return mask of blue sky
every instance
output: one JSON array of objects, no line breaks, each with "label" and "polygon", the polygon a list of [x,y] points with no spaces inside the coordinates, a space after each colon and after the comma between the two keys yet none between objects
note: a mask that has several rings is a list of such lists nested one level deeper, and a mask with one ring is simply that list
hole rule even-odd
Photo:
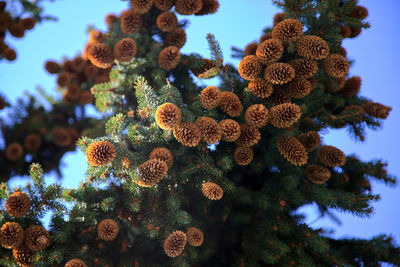
[{"label": "blue sky", "polygon": [[[400,161],[398,155],[400,148],[397,134],[400,117],[400,95],[398,87],[400,54],[397,53],[400,33],[397,16],[400,10],[400,0],[367,1],[363,0],[359,4],[366,6],[370,13],[368,19],[372,26],[357,38],[345,40],[343,45],[348,53],[348,58],[356,60],[350,71],[350,75],[357,75],[362,77],[361,94],[376,101],[391,106],[393,110],[381,130],[374,132],[369,130],[364,143],[356,143],[342,130],[332,131],[322,137],[325,143],[339,147],[347,154],[356,153],[363,160],[382,158],[389,162],[388,171],[400,177]],[[14,63],[0,62],[0,89],[12,102],[25,91],[34,92],[35,85],[42,85],[48,92],[55,93],[55,78],[45,72],[43,66],[46,59],[54,59],[60,62],[63,57],[72,58],[81,51],[87,39],[86,30],[88,24],[93,24],[97,29],[106,30],[104,18],[107,13],[118,14],[127,7],[127,1],[109,0],[70,0],[45,3],[45,12],[58,17],[58,22],[51,22],[39,25],[25,35],[24,39],[8,39],[17,50],[18,58]],[[212,32],[220,42],[226,61],[237,65],[238,61],[230,58],[231,45],[244,48],[248,43],[258,40],[264,27],[271,25],[273,16],[278,10],[272,5],[270,0],[220,0],[221,6],[219,12],[213,16],[190,17],[191,22],[187,30],[188,40],[181,52],[186,53],[195,52],[209,57],[208,47],[205,37],[207,33]],[[342,226],[337,226],[328,219],[322,219],[313,224],[314,228],[325,227],[335,229],[334,236],[339,237],[349,236],[370,237],[382,232],[394,234],[396,242],[400,243],[400,187],[389,188],[379,183],[373,183],[373,193],[382,193],[382,200],[375,205],[375,212],[370,219],[357,218],[347,214],[337,213],[343,222]],[[63,160],[64,186],[76,186],[84,176],[86,166],[83,152],[69,152]],[[311,206],[301,209],[308,213],[307,222],[312,222],[316,217]],[[48,176],[49,181],[54,181],[54,176]]]}]

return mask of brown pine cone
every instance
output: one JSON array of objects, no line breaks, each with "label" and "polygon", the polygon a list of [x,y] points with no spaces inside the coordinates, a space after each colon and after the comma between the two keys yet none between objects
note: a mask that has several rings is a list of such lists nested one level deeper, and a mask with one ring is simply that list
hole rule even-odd
[{"label": "brown pine cone", "polygon": [[157,27],[162,31],[166,32],[170,32],[177,28],[178,24],[178,21],[176,16],[175,13],[167,11],[166,11],[158,15],[156,22]]},{"label": "brown pine cone", "polygon": [[177,67],[179,63],[181,56],[180,52],[178,47],[172,46],[168,46],[161,51],[158,56],[158,63],[161,68],[165,70],[171,70]]},{"label": "brown pine cone", "polygon": [[353,76],[346,80],[346,81],[343,87],[340,91],[340,92],[343,96],[348,98],[351,97],[356,96],[359,91],[360,91],[361,83],[361,78],[358,76]]},{"label": "brown pine cone", "polygon": [[202,15],[207,15],[216,13],[219,7],[219,3],[218,0],[202,0],[203,4],[202,5],[202,9],[194,15],[197,15],[195,16]]},{"label": "brown pine cone", "polygon": [[196,247],[200,246],[203,242],[204,241],[204,237],[203,233],[200,229],[193,227],[189,227],[187,230],[186,234],[188,243],[192,246]]},{"label": "brown pine cone", "polygon": [[12,144],[7,145],[5,153],[7,159],[14,162],[17,161],[23,156],[24,152],[22,145],[16,142],[10,143]]},{"label": "brown pine cone", "polygon": [[301,37],[296,43],[296,46],[297,52],[299,56],[311,59],[318,60],[324,59],[324,58],[328,56],[329,52],[329,48],[328,45],[325,40],[318,36],[310,35],[309,35]]},{"label": "brown pine cone", "polygon": [[240,100],[237,95],[231,92],[226,91],[221,93],[219,106],[222,111],[228,115],[232,117],[239,117],[243,110],[243,107]]},{"label": "brown pine cone", "polygon": [[27,247],[33,251],[37,251],[45,249],[50,243],[50,235],[43,226],[33,225],[35,226],[30,226],[26,229],[25,234],[25,243]]},{"label": "brown pine cone", "polygon": [[222,132],[218,124],[214,119],[207,117],[201,117],[197,119],[195,123],[201,133],[203,141],[204,141],[210,144],[214,144],[220,141],[221,139]]},{"label": "brown pine cone", "polygon": [[279,137],[276,144],[279,151],[286,159],[294,165],[299,166],[303,165],[307,163],[308,157],[307,152],[303,145],[294,137],[289,137],[281,136],[283,137]]},{"label": "brown pine cone", "polygon": [[212,86],[207,86],[201,93],[201,94],[200,98],[202,106],[206,109],[215,109],[219,105],[221,98],[221,92],[218,87]]},{"label": "brown pine cone", "polygon": [[294,123],[300,118],[301,114],[301,110],[299,106],[295,104],[291,103],[285,103],[272,107],[269,112],[269,121],[274,127],[279,128],[286,128],[290,126]]},{"label": "brown pine cone", "polygon": [[176,257],[182,254],[183,251],[185,247],[187,241],[187,237],[185,233],[181,231],[175,231],[169,235],[164,242],[163,249],[167,256],[172,257]]},{"label": "brown pine cone", "polygon": [[340,54],[329,54],[324,60],[322,64],[324,70],[330,77],[339,78],[345,77],[347,75],[349,68],[349,62]]},{"label": "brown pine cone", "polygon": [[87,267],[87,265],[82,260],[78,259],[72,259],[66,263],[64,267]]},{"label": "brown pine cone", "polygon": [[140,32],[142,28],[142,20],[139,14],[132,10],[127,10],[121,13],[121,25],[121,30],[126,34],[130,34],[138,32]]},{"label": "brown pine cone", "polygon": [[179,124],[173,129],[173,133],[177,141],[182,144],[189,147],[194,147],[198,145],[201,139],[201,133],[199,129],[194,122],[183,122]]},{"label": "brown pine cone", "polygon": [[139,14],[143,14],[148,13],[151,8],[153,4],[153,0],[130,0],[132,9],[137,13]]},{"label": "brown pine cone", "polygon": [[259,129],[255,127],[245,124],[241,124],[240,127],[240,134],[239,138],[234,142],[239,146],[241,146],[250,147],[258,143],[261,138],[261,135]]},{"label": "brown pine cone", "polygon": [[301,98],[306,96],[309,95],[312,90],[312,86],[310,81],[302,78],[300,79],[295,78],[290,82],[285,85],[285,91],[288,95],[289,96],[293,98]]},{"label": "brown pine cone", "polygon": [[256,55],[256,51],[258,46],[257,42],[254,42],[249,44],[245,47],[244,51],[244,55],[246,56],[251,55]]},{"label": "brown pine cone", "polygon": [[114,55],[113,51],[107,44],[101,43],[95,43],[91,45],[87,55],[92,64],[99,68],[105,69],[109,68],[113,65],[114,59]]},{"label": "brown pine cone", "polygon": [[232,142],[236,141],[239,138],[240,134],[240,127],[239,123],[231,119],[225,119],[221,121],[220,120],[219,124],[222,134],[222,140],[226,142]]},{"label": "brown pine cone", "polygon": [[246,110],[245,117],[246,123],[252,126],[259,128],[263,127],[267,124],[268,120],[268,110],[264,105],[260,104],[255,104],[251,106]]},{"label": "brown pine cone", "polygon": [[234,158],[236,163],[241,166],[245,166],[250,164],[253,159],[253,152],[252,148],[248,147],[244,147],[238,146],[240,147],[236,147],[234,151]]},{"label": "brown pine cone", "polygon": [[249,55],[244,57],[239,64],[238,70],[239,74],[243,79],[248,80],[252,80],[257,79],[262,70],[262,66],[260,61],[257,56],[253,55]]},{"label": "brown pine cone", "polygon": [[278,39],[269,39],[264,41],[258,45],[256,52],[256,55],[264,65],[267,65],[277,61],[281,58],[284,50],[284,47],[282,41]]},{"label": "brown pine cone", "polygon": [[272,84],[265,80],[261,78],[256,78],[256,79],[249,82],[248,87],[251,92],[254,96],[262,98],[266,98],[270,96],[273,92],[274,89],[273,88]]},{"label": "brown pine cone", "polygon": [[316,184],[323,184],[330,179],[331,175],[331,172],[326,168],[322,166],[314,164],[311,164],[306,167],[306,177],[312,182]]},{"label": "brown pine cone", "polygon": [[303,145],[306,148],[307,152],[310,152],[314,150],[321,144],[321,140],[319,135],[318,132],[314,131],[309,131],[309,132],[301,134],[298,138],[298,139]]},{"label": "brown pine cone", "polygon": [[296,76],[296,78],[310,78],[314,76],[318,70],[318,63],[314,60],[304,58],[300,58],[298,59],[291,60],[287,63],[289,64],[294,68]]},{"label": "brown pine cone", "polygon": [[299,20],[293,19],[287,19],[280,22],[276,25],[274,27],[272,31],[272,38],[279,39],[285,42],[295,41],[301,37],[303,29],[303,25],[302,24]]},{"label": "brown pine cone", "polygon": [[137,52],[137,48],[136,44],[134,40],[130,38],[124,38],[120,40],[119,40],[115,46],[114,47],[114,55],[116,59],[117,60],[121,62],[127,62],[134,58]]},{"label": "brown pine cone", "polygon": [[218,200],[222,198],[223,194],[223,189],[218,185],[212,182],[206,182],[202,184],[202,192],[205,197],[211,200]]},{"label": "brown pine cone", "polygon": [[379,103],[375,103],[371,101],[370,101],[363,103],[363,107],[366,113],[371,116],[382,119],[386,119],[392,109],[391,107],[383,105]]},{"label": "brown pine cone", "polygon": [[103,219],[98,225],[97,229],[98,231],[98,238],[107,241],[111,241],[115,239],[118,234],[119,230],[119,228],[118,224],[115,220],[111,219]]},{"label": "brown pine cone", "polygon": [[25,267],[32,267],[33,265],[35,252],[29,249],[26,245],[22,244],[20,247],[16,248],[13,249],[13,256],[15,260],[20,266]]},{"label": "brown pine cone", "polygon": [[87,149],[86,154],[87,159],[89,164],[93,166],[101,166],[107,164],[112,161],[113,161],[116,156],[116,150],[115,146],[111,143],[107,141],[96,141],[92,143],[91,143]]},{"label": "brown pine cone", "polygon": [[317,155],[320,162],[324,165],[330,167],[341,166],[345,165],[346,161],[346,157],[344,153],[339,149],[333,146],[326,145],[322,147],[317,151]]},{"label": "brown pine cone", "polygon": [[295,70],[290,64],[284,63],[271,63],[273,64],[269,65],[265,68],[264,75],[264,79],[273,84],[284,84],[290,82],[295,76]]},{"label": "brown pine cone", "polygon": [[203,1],[201,0],[176,0],[175,5],[175,10],[178,14],[185,15],[190,15],[198,13],[202,9],[203,5]]},{"label": "brown pine cone", "polygon": [[24,216],[29,210],[31,205],[30,197],[29,199],[28,195],[22,192],[15,192],[8,198],[5,204],[5,206],[7,213],[11,216],[16,217],[20,217]]},{"label": "brown pine cone", "polygon": [[169,149],[162,147],[156,147],[158,148],[154,148],[149,157],[149,159],[157,159],[165,162],[166,163],[167,163],[168,168],[171,168],[173,164],[174,160],[172,153]]},{"label": "brown pine cone", "polygon": [[155,7],[161,11],[166,11],[172,8],[174,4],[175,0],[154,0],[154,3]]},{"label": "brown pine cone", "polygon": [[5,222],[7,223],[3,224],[0,230],[0,242],[3,247],[8,249],[17,248],[21,245],[24,239],[24,231],[20,224],[16,222]]},{"label": "brown pine cone", "polygon": [[151,159],[141,164],[138,168],[139,172],[139,176],[137,180],[134,181],[139,185],[143,187],[151,187],[155,185],[161,181],[167,174],[168,170],[168,166],[167,163],[158,159]]},{"label": "brown pine cone", "polygon": [[162,129],[167,130],[171,130],[181,122],[181,112],[179,108],[174,104],[170,103],[165,103],[161,105],[157,108],[156,115],[156,122],[158,126]]},{"label": "brown pine cone", "polygon": [[186,42],[186,35],[185,31],[181,28],[176,28],[176,29],[168,33],[165,39],[165,45],[168,46],[174,46],[180,48],[182,48]]}]

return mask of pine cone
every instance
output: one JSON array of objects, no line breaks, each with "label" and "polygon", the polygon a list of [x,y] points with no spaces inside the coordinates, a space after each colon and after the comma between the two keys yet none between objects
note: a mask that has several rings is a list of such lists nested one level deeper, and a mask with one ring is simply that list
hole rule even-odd
[{"label": "pine cone", "polygon": [[131,34],[133,33],[140,32],[142,28],[142,20],[139,14],[135,12],[132,10],[127,10],[123,12],[122,11],[120,20],[121,30],[122,30],[124,34]]},{"label": "pine cone", "polygon": [[106,241],[111,241],[115,239],[118,234],[119,230],[119,228],[118,224],[115,220],[111,219],[103,219],[98,225],[97,230],[98,228],[98,238],[99,238]]},{"label": "pine cone", "polygon": [[241,146],[250,147],[258,143],[261,138],[261,135],[259,129],[255,127],[245,124],[241,124],[240,127],[240,134],[239,138],[234,142],[239,146]]},{"label": "pine cone", "polygon": [[199,229],[194,227],[190,227],[189,229],[188,227],[186,234],[188,243],[192,246],[197,247],[203,244],[204,238],[203,232]]},{"label": "pine cone", "polygon": [[239,117],[243,110],[243,107],[240,100],[237,95],[231,92],[226,91],[221,93],[219,106],[222,111],[228,115],[232,117]]},{"label": "pine cone", "polygon": [[168,46],[174,46],[180,48],[182,48],[186,42],[186,35],[185,31],[181,28],[176,28],[176,29],[168,33],[165,39],[165,45]]},{"label": "pine cone", "polygon": [[20,217],[24,216],[29,210],[31,205],[30,197],[29,199],[28,195],[22,192],[15,192],[8,198],[5,204],[5,206],[7,213],[11,216],[16,217]]},{"label": "pine cone", "polygon": [[174,128],[173,133],[177,141],[186,146],[190,147],[194,147],[198,145],[201,139],[201,133],[195,123],[191,122],[183,122],[179,124]]},{"label": "pine cone", "polygon": [[265,80],[261,78],[257,78],[254,80],[250,81],[250,84],[249,82],[248,87],[251,92],[254,96],[262,98],[266,98],[270,96],[273,92],[273,88],[272,84]]},{"label": "pine cone", "polygon": [[201,79],[205,78],[205,74],[210,71],[214,68],[214,70],[217,66],[215,62],[211,60],[207,59],[202,59],[203,62],[201,67],[192,68],[191,70],[194,75]]},{"label": "pine cone", "polygon": [[179,108],[174,104],[170,103],[165,103],[158,107],[158,108],[156,112],[156,122],[158,126],[162,129],[167,130],[171,130],[181,122],[181,112]]},{"label": "pine cone", "polygon": [[45,63],[45,67],[46,71],[50,73],[51,74],[56,74],[61,70],[61,66],[57,63],[53,61],[50,61],[50,60]]},{"label": "pine cone", "polygon": [[364,6],[357,5],[350,13],[348,16],[352,18],[358,19],[361,20],[365,19],[368,15],[368,11],[367,8],[363,7]]},{"label": "pine cone", "polygon": [[191,15],[197,13],[202,9],[203,5],[203,1],[201,0],[176,0],[175,6],[175,10],[178,14],[185,15]]},{"label": "pine cone", "polygon": [[267,65],[274,62],[278,61],[282,56],[284,49],[284,47],[282,41],[278,39],[268,39],[258,45],[258,47],[256,51],[256,55],[264,65]]},{"label": "pine cone", "polygon": [[310,78],[314,76],[318,70],[318,63],[314,60],[304,58],[300,58],[298,59],[291,60],[287,63],[289,64],[294,68],[296,76],[296,78]]},{"label": "pine cone", "polygon": [[294,137],[289,137],[281,136],[283,137],[279,137],[276,144],[279,151],[286,159],[294,165],[299,166],[303,165],[307,163],[308,157],[306,150],[302,144]]},{"label": "pine cone", "polygon": [[331,175],[331,172],[326,168],[322,166],[314,164],[311,164],[306,167],[306,176],[309,180],[315,184],[323,184],[330,179]]},{"label": "pine cone", "polygon": [[267,98],[265,98],[265,102],[270,103],[276,105],[278,105],[291,102],[291,99],[287,93],[282,90],[274,90],[272,94]]},{"label": "pine cone", "polygon": [[64,71],[59,74],[57,79],[57,83],[60,87],[64,87],[70,83],[71,79],[71,73]]},{"label": "pine cone", "polygon": [[283,12],[278,12],[280,13],[276,13],[273,18],[273,23],[274,27],[276,25],[285,19],[285,13]]},{"label": "pine cone", "polygon": [[118,41],[118,42],[114,47],[114,55],[116,59],[117,60],[121,62],[127,62],[134,58],[137,52],[137,48],[136,44],[134,40],[130,38],[125,38]]},{"label": "pine cone", "polygon": [[178,24],[178,21],[176,16],[175,13],[167,11],[166,11],[158,15],[156,22],[157,27],[162,31],[166,32],[170,32],[177,28]]},{"label": "pine cone", "polygon": [[170,234],[164,242],[163,248],[167,256],[172,257],[176,257],[180,255],[183,251],[185,247],[187,240],[186,234],[184,232],[180,231],[174,231],[174,232]]},{"label": "pine cone", "polygon": [[202,9],[194,15],[197,15],[195,16],[201,15],[205,15],[212,14],[216,13],[219,7],[219,3],[218,0],[202,0],[203,4],[202,5]]},{"label": "pine cone", "polygon": [[299,20],[293,19],[287,19],[280,22],[276,25],[274,27],[272,31],[272,38],[279,39],[283,41],[284,42],[295,41],[301,37],[303,29],[303,25],[302,24]]},{"label": "pine cone", "polygon": [[5,222],[7,223],[3,224],[0,230],[0,242],[3,247],[8,249],[17,248],[21,245],[24,239],[24,231],[20,224],[16,222]]},{"label": "pine cone", "polygon": [[29,249],[33,251],[37,251],[45,249],[50,243],[50,235],[42,226],[34,225],[35,226],[30,226],[26,229],[25,234],[25,243]]},{"label": "pine cone", "polygon": [[167,174],[168,170],[168,167],[167,163],[158,159],[151,159],[141,164],[138,168],[139,172],[139,176],[137,181],[134,181],[138,184],[143,187],[151,187],[155,185],[161,181]]},{"label": "pine cone", "polygon": [[87,267],[87,265],[82,260],[78,259],[72,259],[70,260],[66,263],[64,267]]},{"label": "pine cone", "polygon": [[391,107],[383,105],[379,103],[375,103],[371,101],[370,101],[363,103],[363,107],[366,113],[371,116],[382,119],[386,119],[392,109]]},{"label": "pine cone", "polygon": [[206,182],[202,184],[202,192],[205,197],[211,200],[218,200],[222,198],[223,194],[223,189],[218,185],[212,182]]},{"label": "pine cone", "polygon": [[158,59],[158,63],[161,68],[167,70],[171,70],[177,67],[179,63],[181,57],[180,52],[178,47],[173,46],[169,46],[165,48],[159,53]]},{"label": "pine cone", "polygon": [[340,91],[344,86],[346,81],[346,79],[345,77],[341,77],[339,78],[330,78],[325,85],[325,91],[333,93],[336,92]]},{"label": "pine cone", "polygon": [[107,44],[101,43],[95,43],[91,45],[87,55],[92,64],[99,68],[105,69],[110,68],[113,64],[114,60],[114,56],[113,51]]},{"label": "pine cone", "polygon": [[245,166],[250,164],[253,159],[253,152],[252,148],[248,147],[244,147],[238,146],[240,147],[236,147],[234,151],[234,158],[237,164],[241,166]]},{"label": "pine cone", "polygon": [[346,163],[346,157],[344,153],[339,149],[333,146],[325,145],[326,146],[322,146],[317,152],[317,155],[320,162],[324,165],[329,167],[342,166]]},{"label": "pine cone", "polygon": [[166,11],[172,8],[174,4],[175,0],[154,0],[154,3],[155,7],[161,11]]},{"label": "pine cone", "polygon": [[79,102],[81,105],[92,104],[94,100],[94,98],[93,94],[89,91],[86,91],[82,92],[82,93],[80,97]]},{"label": "pine cone", "polygon": [[346,58],[339,54],[329,54],[324,60],[322,64],[324,70],[330,77],[339,78],[344,77],[347,75],[349,68],[349,63],[346,59]]},{"label": "pine cone", "polygon": [[29,249],[26,245],[22,244],[22,246],[13,249],[13,256],[16,262],[22,267],[31,267],[33,266],[34,256],[35,252]]},{"label": "pine cone", "polygon": [[200,98],[202,106],[206,109],[215,109],[219,105],[221,98],[221,92],[218,87],[212,86],[208,86],[201,92],[201,96]]},{"label": "pine cone", "polygon": [[66,96],[70,101],[74,102],[78,100],[81,94],[82,90],[80,86],[78,84],[74,83],[70,83],[67,87]]},{"label": "pine cone", "polygon": [[295,76],[295,71],[293,67],[289,64],[285,63],[271,63],[273,64],[269,65],[265,68],[264,75],[264,79],[268,81],[273,84],[284,84],[290,82]]},{"label": "pine cone", "polygon": [[228,142],[233,142],[237,140],[239,138],[240,134],[240,127],[239,123],[231,119],[225,119],[221,121],[220,120],[219,125],[222,133],[221,137],[223,141]]},{"label": "pine cone", "polygon": [[169,149],[162,147],[158,147],[154,149],[153,150],[148,158],[151,159],[157,159],[166,163],[168,167],[168,169],[172,167],[174,160],[172,153]]},{"label": "pine cone", "polygon": [[309,36],[304,36],[299,39],[296,43],[296,46],[297,52],[299,56],[311,59],[318,60],[323,59],[327,57],[329,53],[329,49],[328,45],[325,40],[324,41],[321,37],[312,35],[307,35]]},{"label": "pine cone", "polygon": [[91,143],[87,149],[86,154],[87,159],[89,164],[93,166],[101,166],[107,164],[112,161],[113,161],[116,156],[116,150],[115,146],[111,143],[107,141],[96,141],[92,143]]},{"label": "pine cone", "polygon": [[143,14],[148,13],[151,8],[153,4],[153,0],[131,0],[131,6],[133,10],[134,11],[139,14]]},{"label": "pine cone", "polygon": [[195,123],[201,133],[203,141],[210,144],[214,144],[220,141],[221,139],[222,132],[218,124],[214,119],[207,117],[201,117],[197,119]]},{"label": "pine cone", "polygon": [[257,42],[254,42],[249,44],[245,47],[244,51],[244,55],[246,56],[251,55],[256,55],[256,53],[258,46]]},{"label": "pine cone", "polygon": [[9,33],[13,36],[17,38],[21,38],[24,37],[25,30],[21,23],[16,22],[12,22],[8,28]]},{"label": "pine cone", "polygon": [[340,28],[340,32],[343,38],[348,38],[350,37],[352,32],[350,27],[346,25],[340,25],[339,28]]},{"label": "pine cone", "polygon": [[314,131],[309,131],[309,132],[301,134],[298,138],[298,139],[303,145],[307,151],[308,152],[310,152],[314,150],[321,144],[321,140],[319,135],[318,132]]},{"label": "pine cone", "polygon": [[110,26],[116,22],[117,22],[119,18],[114,14],[110,14],[112,13],[108,14],[107,14],[105,18],[105,21],[108,26]]},{"label": "pine cone", "polygon": [[24,29],[27,30],[33,29],[36,23],[36,19],[32,17],[28,18],[24,18],[20,20],[20,22]]},{"label": "pine cone", "polygon": [[260,104],[255,104],[251,106],[246,110],[245,117],[246,123],[252,126],[260,128],[263,127],[267,124],[268,120],[268,110],[264,105]]},{"label": "pine cone", "polygon": [[15,142],[9,144],[6,148],[5,154],[7,159],[14,162],[18,160],[23,156],[24,152],[23,148],[19,143]]},{"label": "pine cone", "polygon": [[269,121],[274,127],[279,128],[286,128],[290,126],[294,123],[300,118],[301,114],[301,110],[299,106],[295,104],[291,103],[285,103],[272,107],[269,112]]},{"label": "pine cone", "polygon": [[348,98],[351,97],[356,96],[359,91],[360,91],[361,83],[361,78],[358,76],[354,76],[348,79],[347,79],[343,87],[340,91],[340,92],[343,96]]},{"label": "pine cone", "polygon": [[290,97],[295,98],[301,98],[306,96],[309,95],[312,89],[312,86],[309,80],[305,79],[299,79],[295,78],[290,82],[285,85],[285,90]]},{"label": "pine cone", "polygon": [[239,64],[238,70],[239,74],[243,79],[248,80],[253,80],[257,78],[261,72],[262,70],[262,66],[260,61],[257,56],[253,55],[249,55],[244,57]]}]

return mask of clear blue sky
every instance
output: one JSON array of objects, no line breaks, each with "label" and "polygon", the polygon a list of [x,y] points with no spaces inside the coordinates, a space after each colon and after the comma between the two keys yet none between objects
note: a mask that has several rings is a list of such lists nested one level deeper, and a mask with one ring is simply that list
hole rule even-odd
[{"label": "clear blue sky", "polygon": [[[389,162],[388,171],[400,177],[400,162],[399,158],[400,144],[397,134],[400,120],[400,94],[398,88],[400,54],[397,52],[400,39],[400,29],[398,25],[398,16],[400,9],[400,0],[365,1],[361,0],[360,3],[368,8],[370,14],[368,20],[373,26],[356,38],[345,40],[344,44],[349,58],[356,61],[349,74],[362,76],[362,95],[369,97],[376,101],[392,106],[393,110],[380,131],[368,131],[365,143],[354,143],[344,130],[335,130],[323,136],[325,143],[339,147],[347,154],[355,153],[365,160],[383,158]],[[55,84],[54,77],[49,75],[44,71],[43,64],[48,58],[60,61],[63,57],[72,58],[81,51],[87,39],[86,30],[88,24],[93,24],[97,28],[105,30],[104,16],[111,12],[118,14],[128,6],[126,1],[112,0],[68,0],[45,4],[46,13],[58,17],[58,22],[50,22],[38,26],[26,34],[25,39],[11,39],[12,45],[17,49],[18,57],[15,63],[0,62],[0,90],[13,101],[26,90],[33,93],[35,85],[41,85],[49,92],[54,93]],[[188,40],[181,52],[186,53],[196,52],[205,56],[209,55],[207,44],[205,37],[208,32],[213,33],[220,42],[226,60],[237,65],[238,61],[230,58],[230,46],[243,47],[247,44],[258,39],[263,28],[272,24],[272,17],[278,10],[272,5],[270,0],[220,0],[221,6],[219,12],[213,16],[190,17],[191,23],[187,31]],[[347,214],[338,214],[344,224],[338,227],[328,219],[323,219],[312,225],[317,228],[322,226],[337,229],[333,236],[340,237],[347,236],[370,237],[382,232],[394,234],[396,242],[400,243],[400,187],[389,188],[381,184],[373,183],[373,193],[382,193],[382,200],[375,205],[375,214],[369,219],[360,219]],[[83,152],[70,152],[63,161],[64,186],[76,186],[84,176],[86,166]],[[314,221],[313,207],[303,208],[308,214],[307,222]],[[48,176],[49,181],[54,181],[54,176]]]}]

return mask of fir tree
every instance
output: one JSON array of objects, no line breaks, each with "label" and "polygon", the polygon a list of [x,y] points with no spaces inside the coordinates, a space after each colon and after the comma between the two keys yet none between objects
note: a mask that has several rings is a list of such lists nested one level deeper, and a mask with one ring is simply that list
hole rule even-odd
[{"label": "fir tree", "polygon": [[[372,212],[372,203],[380,198],[368,191],[369,180],[376,179],[392,185],[396,179],[386,172],[386,164],[381,161],[364,162],[353,155],[346,155],[338,148],[322,142],[318,133],[329,128],[348,128],[353,136],[362,141],[366,127],[377,129],[392,109],[359,95],[359,77],[347,77],[350,65],[341,45],[343,38],[354,37],[370,25],[365,21],[368,11],[354,1],[290,0],[274,1],[283,11],[274,17],[273,28],[266,28],[261,43],[234,50],[241,61],[238,67],[225,64],[219,43],[211,33],[207,37],[212,57],[205,59],[195,54],[183,55],[179,50],[186,39],[184,32],[186,22],[177,22],[175,12],[184,15],[203,15],[215,13],[219,5],[217,0],[164,1],[132,0],[129,8],[119,17],[110,18],[108,33],[92,36],[83,53],[92,64],[109,72],[109,79],[91,87],[97,109],[105,114],[105,135],[95,138],[84,136],[77,142],[88,161],[87,177],[79,188],[62,188],[60,184],[47,185],[40,164],[32,164],[29,170],[33,181],[23,188],[10,189],[4,183],[0,190],[6,209],[0,216],[1,265],[7,266],[65,266],[370,266],[376,266],[383,262],[400,265],[400,249],[390,237],[383,235],[370,239],[333,239],[325,236],[323,229],[314,230],[293,213],[300,207],[312,203],[317,204],[321,214],[328,214],[335,209],[350,212],[357,216],[366,217]],[[199,87],[195,80],[216,77],[221,78],[218,87]],[[49,229],[41,228],[41,220],[49,210],[53,212]]]}]

